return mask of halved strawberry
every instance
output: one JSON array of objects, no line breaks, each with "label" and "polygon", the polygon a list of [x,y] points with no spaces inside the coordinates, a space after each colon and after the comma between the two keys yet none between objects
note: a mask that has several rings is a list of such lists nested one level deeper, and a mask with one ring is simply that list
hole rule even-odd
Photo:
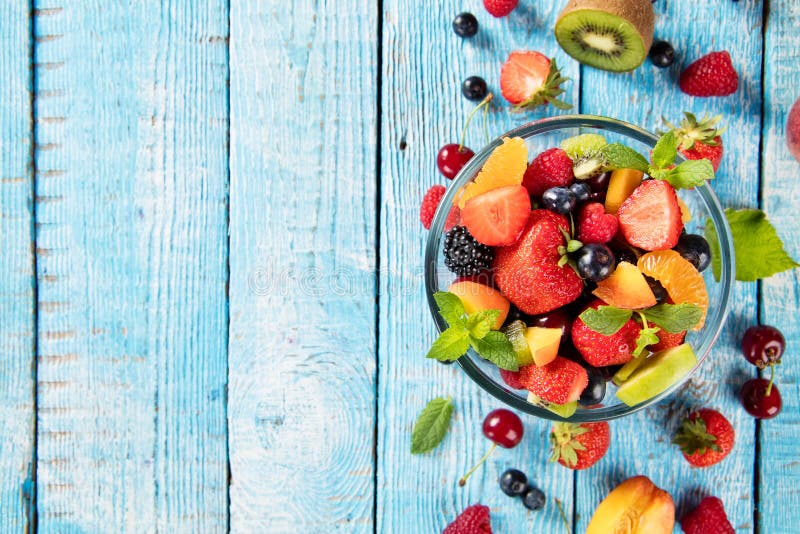
[{"label": "halved strawberry", "polygon": [[551,363],[541,367],[534,365],[522,367],[519,372],[519,381],[526,389],[545,401],[557,404],[564,404],[578,400],[581,394],[588,384],[588,373],[581,365],[558,355]]},{"label": "halved strawberry", "polygon": [[[633,359],[633,354],[641,328],[633,319],[629,319],[617,332],[609,336],[600,333],[593,330],[578,317],[572,322],[571,337],[574,346],[583,357],[586,362],[595,367],[624,364]],[[595,309],[606,304],[598,299],[591,302],[586,308],[591,307]]]},{"label": "halved strawberry", "polygon": [[526,187],[513,185],[491,190],[470,199],[465,205],[461,213],[461,220],[471,235],[482,244],[490,246],[501,246],[513,244],[518,239],[528,220],[531,209],[530,199]]},{"label": "halved strawberry", "polygon": [[674,188],[667,181],[653,179],[642,182],[622,204],[619,209],[617,214],[621,231],[629,244],[650,251],[671,249],[677,244],[683,225],[681,215],[681,211]]},{"label": "halved strawberry", "polygon": [[568,109],[572,106],[556,98],[564,92],[559,86],[569,79],[562,77],[556,65],[555,60],[535,51],[527,51],[519,50],[511,52],[508,58],[501,68],[500,81],[501,91],[505,99],[518,108],[531,109],[549,103],[560,109]]}]

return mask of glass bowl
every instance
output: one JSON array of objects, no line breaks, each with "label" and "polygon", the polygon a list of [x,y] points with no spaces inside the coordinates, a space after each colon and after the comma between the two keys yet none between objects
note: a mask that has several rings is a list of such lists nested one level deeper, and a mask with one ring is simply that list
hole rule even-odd
[{"label": "glass bowl", "polygon": [[[604,404],[598,407],[588,408],[580,406],[572,416],[565,419],[548,410],[527,402],[527,391],[510,389],[502,379],[496,366],[480,357],[471,350],[457,361],[466,374],[485,390],[509,406],[529,414],[546,419],[580,422],[608,420],[631,414],[665,398],[684,383],[705,361],[721,331],[728,312],[734,277],[733,245],[729,227],[717,197],[709,186],[705,185],[691,190],[680,190],[679,195],[692,212],[692,220],[685,225],[688,233],[702,233],[703,226],[709,218],[717,228],[722,274],[717,282],[708,268],[703,273],[708,291],[710,304],[706,321],[702,329],[689,332],[686,339],[692,346],[698,358],[698,363],[686,377],[663,392],[638,405],[628,406],[619,401],[614,394],[616,387],[608,381]],[[500,144],[503,137],[522,137],[528,146],[529,158],[550,147],[557,147],[563,139],[583,133],[602,133],[610,143],[620,142],[645,155],[649,153],[659,137],[645,130],[624,122],[604,117],[587,115],[572,115],[544,119],[529,123],[507,132],[487,145],[469,161],[449,186],[431,225],[425,253],[425,281],[428,303],[438,330],[442,331],[448,326],[439,313],[432,294],[445,289],[457,277],[445,267],[442,246],[444,224],[456,192],[474,178],[492,151]]]}]

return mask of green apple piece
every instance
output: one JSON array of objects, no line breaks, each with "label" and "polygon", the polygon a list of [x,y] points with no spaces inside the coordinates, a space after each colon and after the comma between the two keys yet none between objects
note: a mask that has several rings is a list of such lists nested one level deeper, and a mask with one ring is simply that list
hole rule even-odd
[{"label": "green apple piece", "polygon": [[533,355],[526,340],[525,335],[527,327],[523,321],[519,320],[515,320],[506,326],[503,331],[509,340],[516,355],[518,364],[520,367],[533,364],[534,360]]},{"label": "green apple piece", "polygon": [[557,356],[562,334],[561,328],[530,327],[525,330],[525,338],[532,354],[534,363],[540,367],[548,364],[554,360]]},{"label": "green apple piece", "polygon": [[548,410],[564,418],[568,418],[576,412],[578,403],[575,401],[561,405],[552,403],[544,400],[529,391],[527,401],[535,405]]},{"label": "green apple piece", "polygon": [[649,399],[661,393],[684,378],[694,367],[697,363],[697,358],[692,348],[688,343],[655,353],[644,361],[617,390],[616,395],[622,402],[629,406],[633,406]]},{"label": "green apple piece", "polygon": [[618,386],[622,385],[643,362],[648,359],[645,355],[641,355],[638,357],[634,358],[625,364],[613,375],[612,380],[613,383]]}]

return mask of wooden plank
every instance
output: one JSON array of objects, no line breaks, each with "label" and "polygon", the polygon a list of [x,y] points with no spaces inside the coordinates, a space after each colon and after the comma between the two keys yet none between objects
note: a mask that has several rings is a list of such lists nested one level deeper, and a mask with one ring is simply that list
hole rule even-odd
[{"label": "wooden plank", "polygon": [[[739,531],[752,531],[753,507],[754,423],[739,405],[736,395],[739,385],[753,373],[740,354],[739,341],[744,330],[756,321],[756,286],[737,282],[727,324],[705,365],[677,395],[641,413],[612,423],[613,442],[603,468],[577,475],[579,531],[584,528],[600,500],[621,479],[638,474],[647,475],[658,485],[670,492],[678,506],[678,517],[693,508],[702,496],[712,493],[722,499],[732,523]],[[668,40],[678,49],[676,63],[667,70],[656,69],[649,61],[631,74],[611,74],[588,68],[583,69],[583,112],[614,116],[651,130],[659,129],[661,115],[678,120],[685,109],[697,113],[723,114],[729,127],[724,137],[725,155],[713,187],[725,207],[756,206],[758,196],[760,109],[761,6],[756,3],[713,2],[709,3],[664,2],[655,4],[657,14],[656,37]],[[731,421],[736,431],[736,444],[730,456],[718,465],[702,470],[689,467],[670,440],[678,421],[688,410],[706,406],[717,408]],[[678,89],[677,78],[681,69],[706,52],[729,49],[741,80],[739,92],[729,97],[701,99],[686,96]]]},{"label": "wooden plank", "polygon": [[375,241],[376,51],[377,17],[375,1],[359,0],[330,2],[298,1],[286,10],[284,3],[249,0],[231,4],[231,154],[229,415],[231,476],[230,513],[232,532],[373,532],[375,361]]},{"label": "wooden plank", "polygon": [[[462,40],[451,30],[452,19],[466,7],[452,0],[424,4],[408,0],[384,0],[381,162],[381,229],[378,478],[377,532],[440,532],[464,507],[479,501],[492,509],[495,532],[557,532],[561,521],[553,499],[561,499],[569,517],[572,513],[573,473],[547,461],[547,422],[523,416],[527,436],[519,446],[510,450],[499,449],[464,489],[457,486],[457,481],[490,445],[479,429],[485,415],[501,404],[471,381],[457,366],[444,366],[423,357],[436,336],[423,288],[423,252],[427,236],[418,219],[420,201],[431,184],[448,182],[437,172],[435,161],[439,146],[458,140],[465,116],[474,105],[461,97],[460,82],[469,75],[481,75],[498,96],[489,123],[492,137],[527,121],[556,112],[550,108],[523,114],[511,114],[498,89],[500,67],[511,50],[532,48],[556,57],[569,77],[578,80],[578,65],[565,59],[550,32],[558,13],[557,3],[521,4],[508,18],[494,19],[481,7],[474,7],[481,28],[475,38]],[[416,416],[428,400],[441,395],[452,395],[456,407],[450,434],[435,452],[419,457],[410,456],[410,434]],[[511,466],[521,469],[548,495],[548,506],[543,512],[530,512],[501,493],[497,485],[498,475]],[[467,145],[477,151],[485,142],[479,120],[468,132]],[[566,100],[578,103],[578,82],[567,86]]]},{"label": "wooden plank", "polygon": [[[762,281],[761,322],[778,327],[786,336],[787,348],[784,364],[777,368],[777,383],[783,399],[783,411],[776,419],[760,422],[760,436],[758,525],[761,533],[787,533],[796,531],[800,516],[800,465],[796,462],[798,448],[795,437],[800,411],[797,403],[800,374],[795,357],[800,346],[800,319],[797,315],[800,304],[800,286],[798,282],[798,271],[794,270]],[[797,234],[796,213],[800,191],[800,165],[788,151],[786,143],[786,123],[788,111],[800,94],[797,88],[800,83],[798,37],[797,29],[800,25],[800,4],[787,0],[770,2],[765,38],[764,105],[762,170],[762,207],[776,227],[790,255],[800,259],[800,238]]]},{"label": "wooden plank", "polygon": [[33,372],[35,331],[34,299],[33,217],[31,210],[33,191],[31,156],[30,50],[31,38],[28,6],[21,2],[4,2],[0,7],[0,35],[2,39],[0,54],[0,128],[0,247],[4,251],[0,260],[0,313],[0,415],[0,497],[0,524],[11,531],[20,532],[27,530],[33,505],[29,498],[33,487],[28,475],[32,472],[35,409]]},{"label": "wooden plank", "polygon": [[227,13],[225,1],[198,4],[185,0],[138,2],[135,8],[124,4],[87,1],[59,4],[52,1],[36,1],[36,140],[39,309],[38,511],[40,532],[220,532],[227,526],[226,421],[225,417],[226,339],[227,64],[226,59]]}]

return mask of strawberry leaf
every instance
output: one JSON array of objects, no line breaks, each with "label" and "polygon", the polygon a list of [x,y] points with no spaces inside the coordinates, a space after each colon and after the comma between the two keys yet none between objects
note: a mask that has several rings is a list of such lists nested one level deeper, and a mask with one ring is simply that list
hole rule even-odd
[{"label": "strawberry leaf", "polygon": [[[753,281],[766,278],[778,273],[800,266],[797,262],[786,253],[784,246],[775,229],[761,210],[753,209],[736,210],[729,208],[724,211],[732,233],[735,258],[736,281]],[[705,235],[712,251],[712,268],[715,279],[719,281],[721,272],[719,242],[715,226],[709,218],[705,228]]]},{"label": "strawberry leaf", "polygon": [[463,305],[460,299],[452,293],[446,292],[435,292],[433,297],[438,306],[439,312],[449,326],[464,325],[463,317],[466,313]]},{"label": "strawberry leaf", "polygon": [[600,306],[596,309],[592,308],[588,308],[579,315],[579,318],[592,330],[606,336],[611,336],[621,329],[632,316],[631,310],[626,310],[610,306]]},{"label": "strawberry leaf", "polygon": [[452,413],[454,408],[450,397],[446,398],[439,397],[432,400],[427,404],[418,417],[413,427],[411,439],[411,454],[420,454],[428,452],[434,449],[444,438],[449,428]]},{"label": "strawberry leaf", "polygon": [[646,328],[642,328],[636,341],[636,347],[632,354],[635,358],[640,356],[645,350],[648,345],[656,344],[660,341],[657,335],[659,328],[657,327],[650,327]]}]

